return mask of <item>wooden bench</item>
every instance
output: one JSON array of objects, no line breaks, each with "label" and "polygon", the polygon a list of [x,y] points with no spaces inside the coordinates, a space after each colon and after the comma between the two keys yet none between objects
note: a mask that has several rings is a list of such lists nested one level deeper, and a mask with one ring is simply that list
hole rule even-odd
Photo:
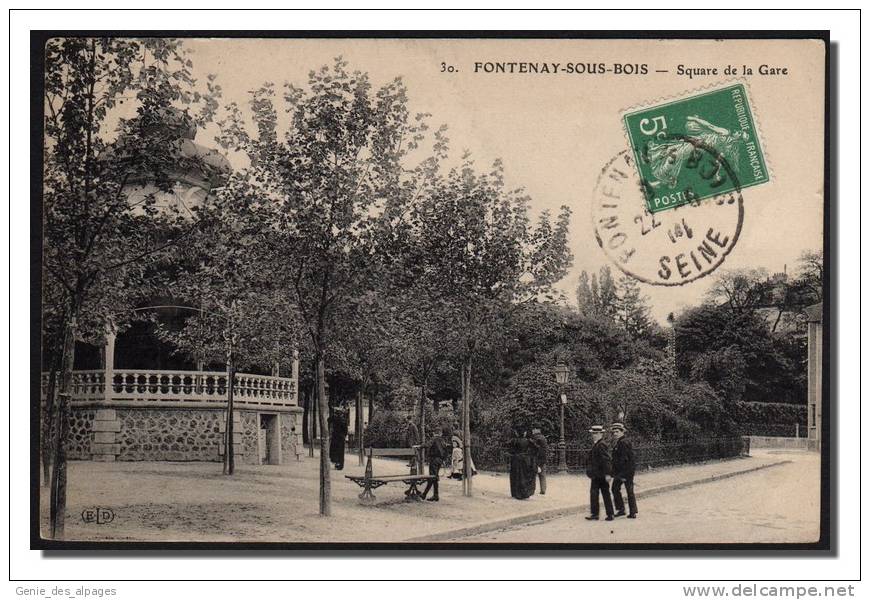
[{"label": "wooden bench", "polygon": [[[401,482],[408,486],[405,495],[405,501],[418,501],[422,499],[422,494],[418,486],[430,481],[434,481],[435,477],[423,474],[423,451],[421,446],[415,446],[411,448],[370,448],[366,449],[367,457],[367,462],[364,476],[344,475],[349,479],[364,489],[358,496],[363,505],[373,505],[376,498],[372,491],[384,485],[394,482]],[[373,475],[372,456],[401,457],[415,457],[415,466],[411,467],[409,474],[402,474],[378,476]]]}]

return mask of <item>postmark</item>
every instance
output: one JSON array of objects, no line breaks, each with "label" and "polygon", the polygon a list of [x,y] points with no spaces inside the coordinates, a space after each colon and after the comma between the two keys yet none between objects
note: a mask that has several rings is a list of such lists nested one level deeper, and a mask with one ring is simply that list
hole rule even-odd
[{"label": "postmark", "polygon": [[646,183],[638,177],[632,151],[624,150],[611,159],[600,172],[593,194],[593,218],[596,241],[615,265],[626,274],[650,285],[680,286],[704,277],[719,267],[737,243],[742,227],[744,212],[741,187],[727,160],[714,148],[699,140],[686,137],[681,139],[691,145],[697,156],[686,168],[690,170],[706,170],[721,167],[727,181],[725,187],[728,191],[703,199],[694,198],[668,211],[650,211],[646,201]]},{"label": "postmark", "polygon": [[[771,180],[746,88],[741,82],[727,86],[625,113],[623,121],[639,177],[643,183],[642,188],[648,212],[655,213],[765,183]],[[696,162],[715,157],[702,168],[696,168]]]}]

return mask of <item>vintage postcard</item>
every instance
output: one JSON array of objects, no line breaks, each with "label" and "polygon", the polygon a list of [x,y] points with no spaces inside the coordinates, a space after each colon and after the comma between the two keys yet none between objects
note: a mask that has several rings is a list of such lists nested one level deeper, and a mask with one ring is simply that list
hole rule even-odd
[{"label": "vintage postcard", "polygon": [[78,35],[33,33],[34,146],[43,148],[32,203],[42,222],[35,232],[39,357],[32,365],[33,546],[39,548],[160,547],[438,548],[657,547],[816,549],[830,548],[828,342],[828,40],[826,32],[693,35],[677,38],[653,32],[595,34],[348,33],[187,36]]}]

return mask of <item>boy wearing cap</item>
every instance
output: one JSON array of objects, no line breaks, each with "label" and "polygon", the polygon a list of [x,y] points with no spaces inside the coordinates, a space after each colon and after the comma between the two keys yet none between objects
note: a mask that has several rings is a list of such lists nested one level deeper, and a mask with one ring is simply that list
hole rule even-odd
[{"label": "boy wearing cap", "polygon": [[591,479],[590,490],[590,503],[591,515],[586,517],[586,520],[599,520],[599,491],[603,499],[607,516],[605,520],[610,521],[614,519],[613,507],[610,494],[610,490],[607,480],[607,475],[610,469],[610,456],[606,445],[603,441],[604,429],[602,425],[593,425],[589,430],[593,440],[593,445],[588,454],[586,464],[587,476]]},{"label": "boy wearing cap", "polygon": [[620,488],[624,484],[628,500],[629,510],[628,518],[635,519],[637,514],[637,508],[633,484],[636,466],[632,445],[625,437],[625,426],[618,422],[611,425],[611,432],[615,441],[613,452],[613,478],[612,485],[613,499],[617,511],[615,516],[625,516],[625,507]]}]

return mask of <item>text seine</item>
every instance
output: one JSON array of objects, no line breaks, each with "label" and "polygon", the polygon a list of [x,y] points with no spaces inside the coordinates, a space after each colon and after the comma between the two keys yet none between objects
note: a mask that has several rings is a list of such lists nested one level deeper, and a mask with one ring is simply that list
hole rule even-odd
[{"label": "text seine", "polygon": [[601,62],[573,62],[563,63],[541,62],[474,62],[474,73],[482,73],[493,74],[497,73],[514,74],[604,74],[629,75],[645,75],[650,71],[646,63],[617,63],[609,64]]}]

